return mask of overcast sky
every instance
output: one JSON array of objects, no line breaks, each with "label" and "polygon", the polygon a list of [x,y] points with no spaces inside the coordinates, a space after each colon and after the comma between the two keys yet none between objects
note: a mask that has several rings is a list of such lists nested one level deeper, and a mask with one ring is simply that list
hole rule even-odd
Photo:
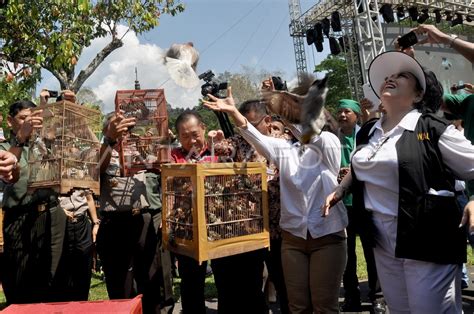
[{"label": "overcast sky", "polygon": [[[200,86],[190,91],[176,85],[170,80],[163,62],[163,52],[172,44],[192,41],[195,47],[200,53],[200,59],[197,71],[199,74],[211,68],[216,74],[226,71],[239,72],[242,64],[269,71],[284,71],[286,80],[290,81],[295,77],[296,71],[293,42],[289,34],[289,12],[287,0],[184,0],[186,11],[174,17],[162,16],[159,27],[138,37],[135,33],[129,32],[124,38],[124,46],[113,52],[83,85],[91,88],[105,103],[104,111],[112,111],[114,107],[113,103],[116,91],[122,89],[133,89],[135,77],[134,68],[138,68],[139,78],[142,88],[164,88],[167,100],[174,107],[194,107],[200,95]],[[79,60],[76,74],[109,42],[110,38],[101,38],[92,42],[91,46],[85,49]],[[326,57],[328,48],[322,53],[318,53],[312,48],[306,46],[308,69],[312,68]],[[39,88],[58,89],[60,83],[45,70]],[[313,5],[315,1],[300,0],[303,12]],[[126,27],[120,27],[119,32],[125,31]]]}]

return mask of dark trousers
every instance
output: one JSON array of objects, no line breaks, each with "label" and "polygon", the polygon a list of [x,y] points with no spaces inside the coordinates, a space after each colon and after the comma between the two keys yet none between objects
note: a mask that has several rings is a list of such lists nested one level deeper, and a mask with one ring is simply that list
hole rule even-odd
[{"label": "dark trousers", "polygon": [[347,228],[347,262],[343,277],[343,285],[345,292],[345,297],[346,301],[350,300],[356,302],[360,302],[360,294],[359,283],[357,275],[356,237],[359,233],[366,263],[368,276],[369,294],[368,296],[371,301],[375,301],[377,289],[377,275],[373,249],[370,244],[364,231],[364,226],[362,225],[360,217],[355,209],[350,206],[347,206],[347,210],[349,219],[349,224]]},{"label": "dark trousers", "polygon": [[172,313],[174,306],[171,267],[171,259],[170,252],[163,249],[161,223],[161,212],[158,212],[152,216],[154,228],[156,231],[156,237],[157,241],[156,245],[155,254],[149,272],[150,279],[145,289],[144,302],[145,306],[144,311],[146,313],[160,313],[160,310],[168,313]]},{"label": "dark trousers", "polygon": [[103,266],[107,290],[110,299],[116,299],[131,298],[139,294],[143,294],[143,307],[144,313],[154,313],[159,306],[161,299],[158,287],[153,286],[150,280],[150,269],[153,263],[155,257],[157,242],[157,232],[154,227],[151,213],[146,213],[135,215],[129,213],[110,213],[104,216],[98,233],[97,244],[97,250]]},{"label": "dark trousers", "polygon": [[93,246],[91,230],[91,224],[86,216],[78,216],[76,221],[67,220],[66,231],[62,256],[53,285],[56,301],[87,301],[90,287],[92,271],[92,250]]},{"label": "dark trousers", "polygon": [[263,265],[266,249],[259,250],[211,260],[211,264],[218,293],[218,313],[221,314],[253,313],[258,314],[267,312],[267,309],[263,292]]},{"label": "dark trousers", "polygon": [[[205,314],[206,310],[204,292],[207,262],[203,262],[200,266],[197,261],[190,257],[182,255],[175,254],[178,262],[178,270],[181,281],[180,286],[181,302],[183,314]],[[214,260],[211,265],[214,267]]]},{"label": "dark trousers", "polygon": [[55,276],[63,245],[65,222],[66,218],[63,210],[56,206],[39,212],[37,206],[20,206],[13,208],[5,208],[4,223],[4,270],[2,270],[2,286],[8,303],[33,303],[54,301],[54,294],[52,288],[52,283]]},{"label": "dark trousers", "polygon": [[269,278],[273,283],[275,287],[277,293],[280,306],[280,310],[282,314],[289,314],[288,300],[285,282],[284,281],[283,271],[281,257],[281,250],[282,238],[276,239],[270,239],[270,251],[266,252],[265,260],[268,270]]}]

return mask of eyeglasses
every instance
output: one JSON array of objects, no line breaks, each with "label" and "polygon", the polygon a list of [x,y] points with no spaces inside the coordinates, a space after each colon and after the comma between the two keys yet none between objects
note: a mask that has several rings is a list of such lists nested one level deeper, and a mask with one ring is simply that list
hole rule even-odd
[{"label": "eyeglasses", "polygon": [[368,155],[367,159],[369,162],[374,157],[384,144],[388,141],[390,137],[388,136],[386,137],[382,137],[379,141],[375,146],[373,150],[369,156]]},{"label": "eyeglasses", "polygon": [[251,121],[247,121],[255,127],[257,127],[266,117],[266,115],[264,116],[259,120],[257,122]]}]

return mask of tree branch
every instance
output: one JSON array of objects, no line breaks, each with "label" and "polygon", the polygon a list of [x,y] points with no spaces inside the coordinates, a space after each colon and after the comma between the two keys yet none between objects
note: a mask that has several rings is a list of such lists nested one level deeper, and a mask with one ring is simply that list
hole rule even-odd
[{"label": "tree branch", "polygon": [[76,79],[70,88],[70,89],[76,93],[84,83],[103,61],[107,56],[115,50],[123,46],[123,42],[120,39],[114,38],[107,46],[102,49],[85,69],[81,71]]},{"label": "tree branch", "polygon": [[62,90],[65,86],[67,86],[67,77],[58,72],[53,70],[48,66],[44,64],[43,63],[42,67],[47,70],[54,76],[56,77],[60,84]]}]

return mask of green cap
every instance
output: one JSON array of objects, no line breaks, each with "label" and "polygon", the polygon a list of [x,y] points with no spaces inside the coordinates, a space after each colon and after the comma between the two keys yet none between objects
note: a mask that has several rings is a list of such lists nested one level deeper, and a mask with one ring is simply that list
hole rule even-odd
[{"label": "green cap", "polygon": [[448,108],[452,106],[456,106],[456,107],[460,106],[462,101],[464,100],[465,96],[464,97],[461,95],[455,95],[447,93],[446,92],[443,96],[443,100]]},{"label": "green cap", "polygon": [[338,109],[346,108],[351,110],[357,114],[360,115],[361,113],[361,109],[359,103],[353,100],[349,99],[340,99],[339,102]]}]

